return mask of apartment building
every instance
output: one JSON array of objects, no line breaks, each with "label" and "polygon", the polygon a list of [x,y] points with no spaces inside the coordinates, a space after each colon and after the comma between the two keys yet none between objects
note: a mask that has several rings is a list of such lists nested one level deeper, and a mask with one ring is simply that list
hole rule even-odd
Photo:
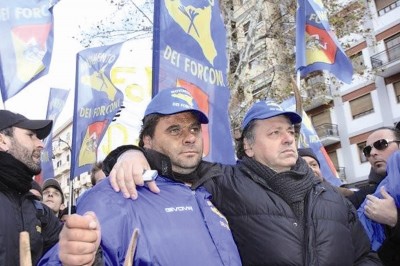
[{"label": "apartment building", "polygon": [[71,161],[72,131],[72,120],[70,119],[62,125],[53,133],[53,144],[52,142],[53,150],[52,159],[54,170],[54,178],[59,182],[62,189],[65,197],[68,201],[71,191],[73,191],[72,193],[73,199],[72,204],[76,204],[77,198],[83,194],[87,190],[92,186],[90,178],[90,172],[84,173],[76,177],[71,181],[70,178]]},{"label": "apartment building", "polygon": [[[318,135],[337,170],[341,179],[346,183],[356,185],[361,185],[366,182],[371,167],[362,152],[367,137],[371,131],[383,126],[392,126],[400,120],[400,1],[390,0],[375,0],[373,1],[346,1],[338,15],[344,19],[344,28],[353,22],[346,22],[346,16],[361,8],[364,15],[359,21],[359,32],[348,34],[340,38],[347,55],[351,58],[354,69],[353,80],[351,84],[344,84],[337,82],[327,73],[313,73],[303,80],[302,93],[304,97],[305,109],[311,120]],[[251,99],[267,87],[268,75],[262,75],[269,67],[259,62],[267,60],[268,53],[263,53],[262,49],[271,50],[270,40],[262,40],[256,36],[264,34],[260,31],[268,13],[257,12],[265,17],[258,19],[255,35],[256,42],[249,56],[249,64],[247,72],[250,81],[248,85],[247,98]],[[257,1],[245,0],[237,0],[233,15],[233,19],[237,28],[241,28],[242,37],[247,35],[249,31],[249,25],[255,17],[250,15],[257,8]],[[295,22],[281,22],[282,30],[289,40],[294,34]],[[272,2],[266,1],[263,8],[277,12],[284,16],[285,9],[271,9]],[[261,79],[256,78],[261,75]]]}]

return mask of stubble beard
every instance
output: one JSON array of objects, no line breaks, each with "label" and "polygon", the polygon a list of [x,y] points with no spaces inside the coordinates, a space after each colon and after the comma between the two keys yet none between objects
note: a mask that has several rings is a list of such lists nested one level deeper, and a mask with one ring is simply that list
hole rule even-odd
[{"label": "stubble beard", "polygon": [[14,140],[12,140],[12,147],[7,152],[27,166],[32,172],[35,176],[41,172],[41,163],[40,158],[36,163],[34,159],[34,157],[38,152],[40,156],[40,151],[34,151],[32,152],[27,149]]}]

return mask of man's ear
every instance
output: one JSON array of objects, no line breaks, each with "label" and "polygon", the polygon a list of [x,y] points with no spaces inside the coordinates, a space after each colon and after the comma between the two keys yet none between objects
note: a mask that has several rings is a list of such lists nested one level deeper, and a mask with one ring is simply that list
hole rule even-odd
[{"label": "man's ear", "polygon": [[2,151],[7,152],[9,148],[9,139],[4,134],[0,133],[0,151]]},{"label": "man's ear", "polygon": [[148,136],[144,136],[143,138],[144,148],[152,148],[152,139],[151,137],[147,135]]},{"label": "man's ear", "polygon": [[252,146],[246,138],[244,138],[243,141],[244,150],[247,156],[250,157],[250,158],[254,156],[254,153],[252,149]]}]

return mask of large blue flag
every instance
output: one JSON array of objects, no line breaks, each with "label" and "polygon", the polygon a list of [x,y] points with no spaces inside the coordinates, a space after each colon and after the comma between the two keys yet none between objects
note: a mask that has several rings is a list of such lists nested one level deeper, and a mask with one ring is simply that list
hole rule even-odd
[{"label": "large blue flag", "polygon": [[56,1],[42,0],[0,0],[0,30],[1,34],[0,49],[0,88],[3,102],[15,95],[23,89],[29,84],[43,75],[47,74],[51,57],[53,42],[53,19],[52,8]]},{"label": "large blue flag", "polygon": [[228,87],[227,72],[226,33],[218,1],[198,0],[179,0],[175,1],[165,0],[157,0],[155,6],[154,35],[154,49],[153,68],[154,72],[153,81],[154,93],[168,87],[184,87],[192,93],[202,111],[208,115],[210,122],[203,127],[204,147],[204,160],[225,163],[235,163],[233,146],[228,113],[228,105],[230,97],[230,91]]},{"label": "large blue flag", "polygon": [[[63,109],[69,93],[69,90],[60,89],[56,88],[50,88],[49,99],[48,103],[46,119],[53,120],[53,123],[55,123],[59,115]],[[48,137],[44,141],[45,146],[42,152],[41,157],[41,165],[42,169],[41,173],[39,177],[35,178],[35,180],[40,182],[50,178],[54,178],[53,155],[53,132],[51,132]]]},{"label": "large blue flag", "polygon": [[352,63],[342,49],[335,35],[331,30],[329,25],[327,12],[325,9],[321,0],[298,0],[298,6],[296,18],[296,71],[300,71],[301,77],[305,77],[310,72],[322,70],[326,70],[333,74],[339,79],[347,83],[351,83],[352,79],[353,71]]},{"label": "large blue flag", "polygon": [[[73,120],[72,151],[71,179],[85,172],[89,171],[94,163],[98,160],[97,155],[99,146],[110,124],[123,105],[124,99],[124,93],[137,93],[135,84],[129,85],[126,80],[135,75],[134,69],[127,68],[123,71],[117,69],[124,66],[117,66],[120,60],[124,60],[122,51],[125,45],[131,42],[123,42],[117,44],[87,49],[77,54],[77,66],[74,115]],[[136,53],[140,54],[140,50],[135,51],[133,48],[127,48],[132,53]],[[142,97],[139,93],[136,97]]]},{"label": "large blue flag", "polygon": [[[340,180],[336,170],[330,158],[320,140],[314,128],[310,119],[307,114],[303,110],[302,116],[302,120],[298,148],[311,148],[317,157],[320,165],[321,172],[325,180],[332,184],[336,186],[340,186],[342,182]],[[284,109],[294,111],[296,110],[295,98],[292,97],[284,101],[281,105]]]}]

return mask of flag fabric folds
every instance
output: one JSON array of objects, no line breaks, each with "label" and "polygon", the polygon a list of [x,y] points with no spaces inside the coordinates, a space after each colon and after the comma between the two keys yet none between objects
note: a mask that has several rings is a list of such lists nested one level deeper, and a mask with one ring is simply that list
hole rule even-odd
[{"label": "flag fabric folds", "polygon": [[[308,116],[303,110],[302,116],[302,120],[298,148],[311,148],[317,157],[320,163],[321,172],[325,180],[335,186],[340,186],[342,183],[338,176],[337,172],[330,158],[320,140],[312,124],[311,120]],[[286,110],[296,111],[295,97],[291,97],[283,102],[281,106]]]},{"label": "flag fabric folds", "polygon": [[[389,194],[393,197],[398,210],[400,207],[400,151],[397,151],[388,158],[387,165],[387,175],[380,183],[373,195],[378,198],[382,199],[383,197],[380,191],[383,186]],[[364,201],[357,211],[360,221],[363,225],[371,242],[371,246],[372,250],[377,251],[381,246],[386,238],[384,225],[371,220],[365,215],[364,210],[367,200]]]},{"label": "flag fabric folds", "polygon": [[[69,90],[60,89],[56,88],[50,88],[49,99],[48,103],[46,119],[53,120],[53,123],[55,123],[59,115],[63,109],[69,93]],[[39,179],[39,183],[45,180],[50,178],[54,178],[53,155],[53,132],[51,132],[48,137],[44,141],[44,148],[41,155],[41,164],[42,170]],[[36,182],[38,180],[35,178]]]},{"label": "flag fabric folds", "polygon": [[71,179],[91,169],[92,164],[96,162],[97,156],[97,149],[102,138],[108,126],[111,122],[114,116],[121,107],[123,100],[123,94],[115,85],[112,81],[111,70],[114,64],[117,60],[122,43],[119,44],[86,49],[77,54],[76,78],[74,107],[73,124],[71,167]]},{"label": "flag fabric folds", "polygon": [[86,49],[77,54],[77,66],[75,100],[72,141],[72,154],[71,179],[90,170],[93,164],[103,158],[112,150],[121,145],[137,143],[144,111],[151,98],[152,54],[152,37],[132,39],[112,45]]},{"label": "flag fabric folds", "polygon": [[327,12],[321,0],[298,0],[298,7],[296,17],[296,71],[300,71],[300,76],[304,77],[308,74],[314,71],[320,71],[324,70],[328,71],[344,82],[351,84],[353,72],[353,67],[350,60],[342,49],[335,35],[331,30],[329,25]]},{"label": "flag fabric folds", "polygon": [[204,113],[208,115],[210,121],[208,125],[203,125],[204,150],[203,155],[205,160],[224,163],[234,163],[235,161],[228,111],[228,106],[230,95],[227,78],[226,34],[218,1],[199,0],[177,1],[161,0],[155,2],[154,40],[153,71],[154,69],[153,84],[154,93],[165,88],[178,86],[183,87],[191,92]]},{"label": "flag fabric folds", "polygon": [[47,0],[16,0],[12,1],[6,0],[0,0],[0,30],[2,38],[0,45],[0,86],[3,102],[17,94],[29,84],[40,77],[48,73],[51,58],[53,42],[53,18],[52,9],[55,2]]}]

